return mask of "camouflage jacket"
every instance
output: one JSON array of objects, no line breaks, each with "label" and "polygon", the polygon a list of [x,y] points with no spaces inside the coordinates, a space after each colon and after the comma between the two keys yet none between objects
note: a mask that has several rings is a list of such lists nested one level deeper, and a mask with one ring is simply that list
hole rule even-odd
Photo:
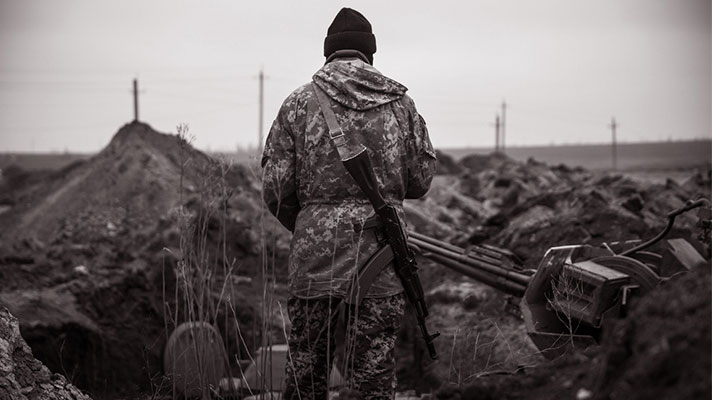
[{"label": "camouflage jacket", "polygon": [[[373,230],[355,229],[374,212],[373,207],[344,167],[328,134],[328,128],[311,82],[297,89],[284,101],[268,135],[262,159],[263,175],[263,197],[269,209],[286,228],[293,232],[288,268],[289,286],[292,295],[302,298],[314,298],[332,295],[343,297],[358,269],[381,247]],[[405,94],[407,88],[382,74],[368,64],[356,58],[342,58],[330,62],[317,71],[312,79],[331,99],[331,106],[345,134],[353,136],[368,149],[383,198],[396,207],[403,218],[402,200],[406,198],[419,198],[428,191],[436,165],[435,157],[424,120],[417,112],[413,100]],[[365,297],[382,297],[400,293],[402,289],[393,268],[383,269]]]}]

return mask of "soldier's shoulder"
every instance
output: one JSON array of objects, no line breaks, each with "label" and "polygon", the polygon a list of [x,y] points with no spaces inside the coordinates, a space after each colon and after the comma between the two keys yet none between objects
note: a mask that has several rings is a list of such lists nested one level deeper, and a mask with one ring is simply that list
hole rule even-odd
[{"label": "soldier's shoulder", "polygon": [[415,103],[413,99],[406,93],[401,97],[400,101],[403,106],[409,108],[413,110],[415,110]]},{"label": "soldier's shoulder", "polygon": [[411,114],[417,112],[416,109],[414,100],[407,94],[403,94],[401,97],[391,103],[395,107],[403,112],[409,113]]},{"label": "soldier's shoulder", "polygon": [[402,97],[392,103],[395,113],[398,118],[404,118],[411,119],[415,117],[418,113],[414,100],[407,94],[404,94]]},{"label": "soldier's shoulder", "polygon": [[285,104],[292,103],[298,103],[304,100],[313,95],[313,89],[311,83],[307,83],[302,85],[297,88],[286,98],[284,102]]}]

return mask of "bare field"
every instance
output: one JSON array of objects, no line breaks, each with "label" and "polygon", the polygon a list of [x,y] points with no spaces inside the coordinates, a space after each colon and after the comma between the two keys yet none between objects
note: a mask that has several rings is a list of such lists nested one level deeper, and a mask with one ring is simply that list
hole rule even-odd
[{"label": "bare field", "polygon": [[[620,143],[617,149],[618,159],[618,169],[626,171],[639,171],[682,170],[709,165],[712,161],[712,140],[697,140],[693,141],[634,143]],[[572,145],[525,147],[511,147],[506,149],[506,155],[518,161],[525,161],[530,158],[552,165],[564,164],[571,167],[579,166],[593,170],[603,170],[612,169],[612,161],[611,146],[598,144],[590,145]],[[0,153],[0,170],[14,164],[25,170],[49,170],[58,169],[79,160],[84,160],[94,155],[83,153]],[[492,148],[473,147],[475,148],[449,148],[440,150],[458,160],[469,154],[488,154],[492,152]],[[258,163],[259,159],[257,154],[222,152],[211,154],[241,164],[250,163]]]},{"label": "bare field", "polygon": [[[662,170],[685,169],[708,165],[712,160],[712,140],[696,140],[694,141],[666,142],[634,143],[627,143],[619,144],[617,148],[617,166],[619,170]],[[528,147],[511,147],[506,149],[506,155],[518,161],[525,161],[530,157],[542,162],[552,165],[564,164],[573,167],[579,166],[593,170],[603,170],[612,169],[612,150],[610,145],[571,145]],[[492,148],[462,148],[458,149],[441,149],[445,153],[457,159],[470,154],[486,154],[492,152]]]},{"label": "bare field", "polygon": [[76,161],[85,160],[94,154],[74,153],[0,153],[0,170],[13,165],[21,168],[24,170],[54,170],[62,168]]}]

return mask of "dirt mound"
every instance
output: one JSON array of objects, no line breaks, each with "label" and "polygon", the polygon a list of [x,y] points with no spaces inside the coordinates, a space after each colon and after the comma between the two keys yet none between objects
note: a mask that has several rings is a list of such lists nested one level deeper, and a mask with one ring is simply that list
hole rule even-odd
[{"label": "dirt mound", "polygon": [[[14,194],[15,205],[0,216],[3,230],[0,234],[0,303],[6,305],[19,319],[23,335],[36,354],[53,372],[61,373],[78,386],[102,397],[120,393],[131,396],[163,385],[161,356],[166,338],[175,325],[194,316],[193,304],[184,304],[186,284],[202,284],[207,301],[220,303],[223,308],[206,310],[203,316],[219,327],[229,347],[231,359],[259,345],[260,331],[272,327],[263,323],[260,308],[259,294],[264,274],[262,252],[269,253],[274,266],[268,273],[283,276],[281,267],[288,247],[286,230],[271,229],[279,224],[264,217],[258,179],[247,167],[219,162],[192,148],[181,136],[158,133],[146,124],[135,122],[123,126],[101,153],[25,185]],[[202,272],[191,269],[196,262],[206,267]],[[243,324],[241,332],[236,323]]]},{"label": "dirt mound", "polygon": [[[31,186],[19,197],[18,206],[1,216],[3,225],[9,227],[1,233],[3,238],[23,238],[32,237],[44,242],[71,236],[78,241],[85,241],[97,233],[115,234],[128,227],[135,231],[145,229],[147,224],[155,223],[157,216],[165,215],[180,204],[182,195],[191,195],[201,183],[201,172],[209,171],[215,161],[193,148],[182,137],[155,132],[148,124],[133,122],[122,127],[104,149],[91,159],[70,165],[42,182]],[[240,166],[234,166],[230,171],[231,178],[239,185],[249,187],[254,184],[246,170]]]},{"label": "dirt mound", "polygon": [[61,375],[52,373],[39,361],[33,357],[32,352],[20,333],[18,321],[6,308],[0,306],[0,367],[0,399],[13,399],[20,400],[24,399],[43,400],[90,400],[90,398],[71,384]]},{"label": "dirt mound", "polygon": [[471,172],[476,174],[485,170],[494,169],[503,164],[513,161],[503,153],[495,152],[497,153],[485,154],[474,154],[464,157],[459,164],[463,167]]},{"label": "dirt mound", "polygon": [[[456,176],[437,176],[426,198],[405,204],[409,222],[416,231],[464,246],[471,244],[487,243],[512,250],[534,268],[545,251],[552,246],[575,244],[592,244],[652,237],[665,226],[667,213],[683,206],[687,200],[710,196],[710,183],[705,174],[697,173],[681,184],[669,179],[662,184],[638,180],[619,173],[592,172],[579,168],[572,169],[562,165],[552,167],[531,159],[524,163],[512,160],[501,154],[467,156],[459,163],[465,171]],[[696,221],[694,212],[679,216],[671,236],[690,238]]]},{"label": "dirt mound", "polygon": [[462,167],[449,155],[441,151],[436,150],[437,164],[437,169],[436,174],[441,175],[451,175],[460,173],[462,171]]},{"label": "dirt mound", "polygon": [[712,397],[712,387],[710,379],[712,372],[712,351],[711,340],[712,290],[710,269],[705,267],[673,278],[641,300],[626,319],[609,328],[603,340],[602,354],[595,359],[596,372],[592,386],[598,399],[648,399],[652,398],[669,399],[703,399]]},{"label": "dirt mound", "polygon": [[575,353],[522,370],[515,374],[483,376],[461,390],[463,399],[518,399],[545,400],[581,398],[596,399],[674,399],[678,400],[708,399],[712,394],[710,379],[712,368],[710,317],[711,309],[710,268],[700,268],[685,275],[678,276],[650,293],[635,304],[629,316],[607,327],[601,346]]}]

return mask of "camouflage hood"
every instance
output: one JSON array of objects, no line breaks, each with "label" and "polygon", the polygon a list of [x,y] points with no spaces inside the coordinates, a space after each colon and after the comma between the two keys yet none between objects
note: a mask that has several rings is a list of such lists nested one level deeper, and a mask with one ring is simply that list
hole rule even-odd
[{"label": "camouflage hood", "polygon": [[330,62],[317,71],[311,79],[334,100],[347,108],[362,111],[368,110],[391,102],[399,99],[406,93],[407,88],[394,80],[382,75],[376,68],[358,59],[341,59]]}]

